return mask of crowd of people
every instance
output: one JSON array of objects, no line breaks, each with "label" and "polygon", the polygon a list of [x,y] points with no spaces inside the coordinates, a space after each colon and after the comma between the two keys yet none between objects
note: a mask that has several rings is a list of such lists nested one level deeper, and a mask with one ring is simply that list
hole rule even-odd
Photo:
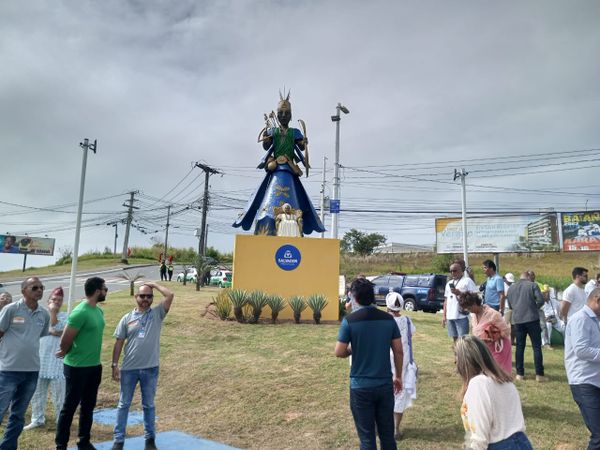
[{"label": "crowd of people", "polygon": [[[579,266],[572,270],[572,284],[560,295],[554,288],[536,282],[535,272],[530,270],[522,273],[517,281],[511,272],[501,277],[493,260],[484,261],[485,284],[477,287],[472,272],[461,259],[450,264],[450,276],[446,285],[442,322],[452,340],[457,371],[463,382],[461,415],[465,433],[465,449],[528,450],[533,448],[525,432],[525,423],[519,394],[513,382],[525,380],[524,354],[528,335],[533,349],[536,382],[546,382],[542,349],[551,349],[552,330],[564,335],[565,349],[565,368],[572,395],[591,434],[588,449],[600,449],[600,273],[592,280],[588,280],[588,270]],[[362,449],[375,449],[378,434],[382,449],[397,449],[396,440],[402,438],[400,423],[404,412],[416,397],[416,366],[414,362],[412,339],[416,329],[410,318],[401,315],[403,297],[391,287],[386,299],[387,313],[376,307],[373,284],[360,275],[351,285],[347,305],[348,315],[342,320],[335,349],[335,355],[342,358],[352,356],[350,375],[350,406]],[[512,345],[515,345],[515,373],[513,377]]]},{"label": "crowd of people", "polygon": [[[10,410],[0,450],[16,450],[21,431],[44,426],[47,397],[50,387],[57,420],[55,442],[57,450],[67,450],[73,418],[79,406],[79,422],[77,448],[81,450],[95,450],[91,440],[93,413],[102,376],[101,353],[105,323],[103,309],[97,306],[106,300],[108,290],[105,281],[99,277],[88,278],[84,284],[85,298],[68,315],[61,311],[64,295],[62,288],[52,290],[45,307],[41,303],[45,288],[38,277],[29,277],[21,283],[22,298],[14,303],[8,293],[0,293],[0,423]],[[115,341],[112,354],[112,379],[121,383],[112,450],[123,450],[129,410],[136,386],[140,385],[144,424],[145,450],[156,450],[155,435],[155,411],[154,400],[158,380],[161,325],[171,306],[174,296],[170,290],[154,282],[144,282],[135,296],[136,307],[121,318],[114,333]],[[32,407],[32,422],[25,427],[25,413],[31,401]],[[155,289],[164,297],[159,304],[152,307]],[[121,352],[123,359],[119,368]]]}]

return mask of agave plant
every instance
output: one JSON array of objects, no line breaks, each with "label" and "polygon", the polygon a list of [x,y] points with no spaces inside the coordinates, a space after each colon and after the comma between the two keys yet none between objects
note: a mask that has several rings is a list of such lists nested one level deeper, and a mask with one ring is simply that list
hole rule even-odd
[{"label": "agave plant", "polygon": [[246,291],[238,289],[233,289],[227,293],[232,304],[233,308],[234,315],[237,321],[241,323],[245,323],[245,318],[243,310],[248,301],[248,295]]},{"label": "agave plant", "polygon": [[299,296],[292,296],[288,302],[293,312],[295,323],[300,323],[301,313],[306,309],[307,305],[303,297]]},{"label": "agave plant", "polygon": [[271,310],[271,319],[273,324],[276,324],[278,315],[286,306],[286,302],[284,298],[278,295],[270,295],[267,300],[267,304]]},{"label": "agave plant", "polygon": [[313,294],[308,297],[307,301],[307,305],[313,312],[313,318],[316,324],[320,324],[321,315],[321,311],[326,307],[328,303],[325,296],[320,294]]},{"label": "agave plant", "polygon": [[116,277],[129,281],[130,289],[130,296],[134,296],[134,285],[136,281],[144,277],[144,275],[138,272],[134,274],[129,272],[125,270],[122,271],[124,272]]},{"label": "agave plant", "polygon": [[248,300],[248,304],[252,307],[252,315],[248,322],[253,324],[258,323],[263,307],[266,306],[269,298],[264,292],[260,291],[254,291],[250,293]]},{"label": "agave plant", "polygon": [[229,288],[220,292],[213,300],[217,313],[218,317],[222,320],[227,320],[231,314],[232,308],[232,303],[228,294]]}]

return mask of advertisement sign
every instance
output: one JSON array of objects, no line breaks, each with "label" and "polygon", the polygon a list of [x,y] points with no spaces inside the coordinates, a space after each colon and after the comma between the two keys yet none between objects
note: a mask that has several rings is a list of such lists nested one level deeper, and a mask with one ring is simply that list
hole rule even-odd
[{"label": "advertisement sign", "polygon": [[562,213],[563,251],[596,251],[600,250],[600,211],[584,211],[586,212]]},{"label": "advertisement sign", "polygon": [[275,257],[276,263],[280,269],[288,271],[296,269],[299,265],[301,261],[301,255],[299,249],[292,245],[287,244],[280,247],[276,252]]},{"label": "advertisement sign", "polygon": [[26,236],[0,235],[0,253],[39,255],[52,256],[54,252],[55,239],[51,238],[46,238]]},{"label": "advertisement sign", "polygon": [[[552,252],[560,250],[557,216],[556,214],[543,214],[539,215],[525,215],[482,217],[467,218],[467,244],[469,253],[502,253],[525,252]],[[459,253],[463,252],[462,235],[462,218],[438,218],[436,222],[436,237],[437,253]]]}]

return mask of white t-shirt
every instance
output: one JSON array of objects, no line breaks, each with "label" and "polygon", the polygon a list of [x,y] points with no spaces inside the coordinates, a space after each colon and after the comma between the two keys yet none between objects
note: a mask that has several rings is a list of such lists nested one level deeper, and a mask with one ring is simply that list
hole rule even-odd
[{"label": "white t-shirt", "polygon": [[519,394],[514,384],[510,382],[502,383],[497,383],[491,378],[481,374],[471,379],[464,397],[461,409],[461,414],[466,434],[465,442],[470,450],[485,450],[491,444],[507,438],[516,433],[525,431],[525,426]]},{"label": "white t-shirt", "polygon": [[451,292],[449,285],[454,282],[455,288],[461,292],[471,292],[478,293],[478,288],[471,278],[466,274],[458,281],[451,279],[446,285],[445,291],[446,305],[446,320],[454,320],[468,317],[468,314],[460,314],[460,310],[457,297]]},{"label": "white t-shirt", "polygon": [[586,295],[584,289],[579,287],[573,283],[563,292],[562,301],[565,301],[571,304],[568,312],[567,319],[569,318],[583,307],[586,303],[587,296]]}]

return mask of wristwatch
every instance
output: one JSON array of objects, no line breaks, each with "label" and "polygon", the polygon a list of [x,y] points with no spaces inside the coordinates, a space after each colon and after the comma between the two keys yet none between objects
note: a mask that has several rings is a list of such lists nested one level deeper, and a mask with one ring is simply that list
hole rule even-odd
[{"label": "wristwatch", "polygon": [[112,368],[114,368],[118,367],[118,363],[114,363],[114,361],[111,365]]}]

